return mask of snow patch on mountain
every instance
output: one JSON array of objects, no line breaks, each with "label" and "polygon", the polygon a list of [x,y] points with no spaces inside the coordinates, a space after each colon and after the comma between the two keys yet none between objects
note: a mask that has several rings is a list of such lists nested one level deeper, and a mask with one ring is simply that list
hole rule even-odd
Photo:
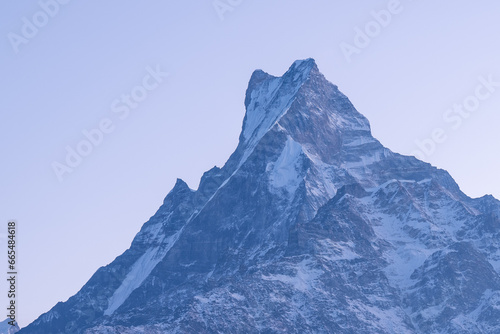
[{"label": "snow patch on mountain", "polygon": [[104,315],[111,315],[123,304],[133,291],[139,287],[149,275],[156,266],[164,257],[175,243],[179,237],[183,230],[182,228],[176,233],[166,238],[163,244],[149,249],[134,263],[122,283],[112,295],[108,302],[108,308],[105,310]]},{"label": "snow patch on mountain", "polygon": [[365,302],[362,303],[357,300],[348,299],[349,304],[349,308],[357,318],[365,323],[370,324],[373,329],[368,333],[387,333],[410,334],[414,334],[414,332],[407,329],[407,324],[404,323],[405,316],[400,309],[395,308],[385,309],[371,305]]},{"label": "snow patch on mountain", "polygon": [[330,239],[323,239],[318,241],[318,243],[321,247],[318,253],[322,258],[329,261],[352,260],[356,259],[361,257],[354,251],[355,246],[352,241],[344,242],[335,242]]},{"label": "snow patch on mountain", "polygon": [[297,290],[302,292],[306,292],[313,289],[315,285],[314,281],[324,272],[313,267],[313,262],[309,259],[305,259],[295,265],[292,269],[295,272],[294,275],[277,274],[261,275],[263,280],[273,281],[277,281],[293,286]]},{"label": "snow patch on mountain", "polygon": [[268,169],[272,169],[269,175],[270,185],[275,188],[279,189],[283,188],[290,194],[294,194],[297,188],[303,179],[300,174],[301,163],[303,151],[301,145],[288,136],[285,146],[283,150],[275,163],[268,165]]}]

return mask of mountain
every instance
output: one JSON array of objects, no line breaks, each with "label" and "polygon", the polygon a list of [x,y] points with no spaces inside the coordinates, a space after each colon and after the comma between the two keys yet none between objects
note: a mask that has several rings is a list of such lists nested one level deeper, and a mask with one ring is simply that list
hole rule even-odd
[{"label": "mountain", "polygon": [[13,334],[18,332],[19,331],[19,327],[16,321],[14,326],[13,326],[9,324],[10,318],[8,318],[1,322],[0,323],[0,334]]},{"label": "mountain", "polygon": [[222,168],[215,167],[203,174],[197,191],[179,179],[157,212],[143,226],[128,249],[110,264],[99,269],[78,293],[63,303],[59,303],[18,333],[96,333],[464,333],[500,333],[500,202],[490,196],[473,199],[466,196],[448,173],[419,160],[390,151],[372,136],[368,120],[358,112],[347,98],[319,72],[313,59],[296,61],[281,78],[256,70],[251,77],[245,97],[246,112],[237,148]]}]

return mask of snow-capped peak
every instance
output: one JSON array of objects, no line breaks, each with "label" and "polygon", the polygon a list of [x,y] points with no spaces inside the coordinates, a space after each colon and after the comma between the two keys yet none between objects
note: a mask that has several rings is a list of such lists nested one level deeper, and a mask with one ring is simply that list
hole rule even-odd
[{"label": "snow-capped peak", "polygon": [[276,77],[266,73],[261,70],[257,70],[252,74],[246,94],[245,105],[247,110],[244,120],[242,134],[242,139],[249,144],[253,144],[261,138],[287,110],[290,105],[293,101],[299,89],[307,80],[312,70],[317,67],[313,59],[296,60],[286,73],[281,77]]},{"label": "snow-capped peak", "polygon": [[459,334],[500,333],[500,202],[488,197],[473,200],[462,193],[449,174],[417,159],[392,153],[372,137],[368,120],[358,112],[346,97],[318,71],[312,58],[295,62],[282,77],[276,77],[259,70],[252,74],[245,103],[247,110],[238,148],[222,168],[214,167],[203,175],[198,190],[192,190],[179,179],[158,211],[141,229],[130,248],[109,265],[102,267],[76,295],[56,307],[19,332],[25,334],[50,333],[57,334],[72,333],[93,334],[116,333],[202,333],[216,331],[223,333],[286,332],[315,333],[455,333]]}]

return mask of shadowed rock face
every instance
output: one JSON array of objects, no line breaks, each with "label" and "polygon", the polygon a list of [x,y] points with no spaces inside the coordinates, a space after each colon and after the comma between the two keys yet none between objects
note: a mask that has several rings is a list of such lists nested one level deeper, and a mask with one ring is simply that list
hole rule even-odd
[{"label": "shadowed rock face", "polygon": [[198,190],[191,190],[182,180],[178,181],[157,212],[142,228],[126,251],[108,266],[100,268],[77,294],[40,317],[19,333],[407,333],[500,333],[500,204],[492,196],[472,199],[464,195],[448,173],[416,159],[391,152],[372,137],[368,120],[358,112],[344,95],[319,72],[313,59],[295,62],[282,77],[275,77],[259,70],[252,75],[245,99],[246,113],[237,149],[222,168],[215,167],[203,175]]}]

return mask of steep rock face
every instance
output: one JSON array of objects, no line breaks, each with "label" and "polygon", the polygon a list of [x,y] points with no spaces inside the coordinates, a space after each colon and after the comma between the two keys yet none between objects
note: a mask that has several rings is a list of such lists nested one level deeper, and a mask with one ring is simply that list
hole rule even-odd
[{"label": "steep rock face", "polygon": [[219,332],[272,333],[495,333],[500,331],[500,219],[500,203],[490,196],[472,199],[464,195],[448,173],[416,159],[391,152],[372,137],[368,121],[335,86],[325,79],[312,59],[295,62],[282,77],[275,77],[259,70],[252,75],[245,98],[246,114],[237,148],[223,168],[215,167],[203,175],[196,192],[179,179],[158,211],[142,228],[133,241],[131,247],[109,265],[98,270],[81,291],[64,303],[59,303],[20,333],[215,333]]}]

